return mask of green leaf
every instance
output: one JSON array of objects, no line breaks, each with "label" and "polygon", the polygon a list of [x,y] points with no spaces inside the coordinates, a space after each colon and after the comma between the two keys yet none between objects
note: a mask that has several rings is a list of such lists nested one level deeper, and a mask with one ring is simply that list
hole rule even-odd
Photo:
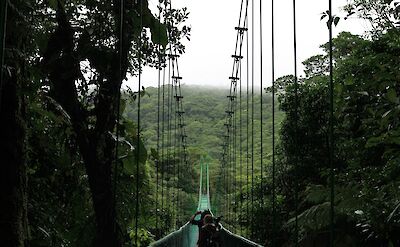
[{"label": "green leaf", "polygon": [[139,154],[138,156],[137,148],[138,144],[136,135],[133,139],[132,144],[134,148],[129,154],[125,160],[124,158],[123,164],[124,170],[127,174],[131,175],[135,175],[136,174],[136,170],[137,162],[139,162],[139,165],[143,165],[146,163],[147,159],[147,151],[144,144],[142,140],[139,141]]},{"label": "green leaf", "polygon": [[334,20],[334,24],[336,27],[339,22],[340,20],[340,17],[335,17]]},{"label": "green leaf", "polygon": [[150,29],[152,42],[155,44],[157,44],[161,45],[165,47],[168,43],[168,39],[167,30],[166,24],[160,23],[160,21],[156,18],[154,16],[148,8],[148,6],[144,9],[143,14],[143,27],[146,27]]},{"label": "green leaf", "polygon": [[326,188],[321,185],[313,185],[309,187],[306,190],[307,196],[306,194],[305,200],[306,202],[319,204],[327,200],[327,192]]},{"label": "green leaf", "polygon": [[396,89],[391,88],[387,91],[386,96],[386,97],[390,102],[398,104],[396,103],[399,103],[399,98],[398,100],[397,94],[395,90]]},{"label": "green leaf", "polygon": [[159,154],[156,149],[152,148],[151,149],[151,157],[153,157],[153,159],[158,160],[159,160]]},{"label": "green leaf", "polygon": [[58,6],[58,0],[48,0],[50,8],[55,9],[53,10],[57,10]]},{"label": "green leaf", "polygon": [[[307,209],[299,215],[298,216],[299,224],[304,227],[315,230],[319,230],[329,225],[329,221],[330,203],[328,202],[323,202],[325,203],[318,204],[311,207]],[[295,218],[291,218],[287,223],[287,225],[293,225],[295,221]]]},{"label": "green leaf", "polygon": [[339,83],[337,84],[335,84],[334,91],[335,89],[335,94],[337,95],[341,95],[343,91],[343,84]]},{"label": "green leaf", "polygon": [[152,41],[153,43],[161,45],[165,47],[168,43],[167,28],[165,24],[160,23],[156,20],[155,20],[152,28],[151,26],[150,28],[152,36]]},{"label": "green leaf", "polygon": [[362,92],[358,92],[358,94],[365,96],[369,96],[369,93],[365,91],[360,91]]},{"label": "green leaf", "polygon": [[393,110],[390,110],[386,112],[382,115],[382,118],[384,118],[388,116],[392,111]]},{"label": "green leaf", "polygon": [[380,136],[376,137],[372,137],[367,140],[367,142],[365,146],[367,148],[369,148],[377,146],[383,142],[384,137]]},{"label": "green leaf", "polygon": [[133,175],[136,174],[136,166],[137,164],[135,159],[133,155],[127,157],[123,160],[123,164],[124,172],[129,175]]},{"label": "green leaf", "polygon": [[351,78],[347,78],[344,80],[344,84],[347,86],[353,85],[354,84],[354,80]]}]

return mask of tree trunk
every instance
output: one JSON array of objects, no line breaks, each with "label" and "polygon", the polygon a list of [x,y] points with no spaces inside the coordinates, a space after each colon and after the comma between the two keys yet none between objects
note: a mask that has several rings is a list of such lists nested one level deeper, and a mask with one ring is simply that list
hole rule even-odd
[{"label": "tree trunk", "polygon": [[[96,234],[94,246],[117,247],[122,246],[119,228],[117,221],[112,176],[112,170],[115,146],[115,142],[109,133],[114,131],[119,91],[121,86],[121,80],[118,59],[120,51],[111,52],[99,49],[85,39],[84,33],[81,40],[74,40],[74,32],[63,8],[59,3],[57,14],[58,27],[50,37],[43,61],[43,66],[48,73],[51,85],[51,95],[71,117],[71,121],[78,141],[80,153],[84,162],[89,182],[96,219]],[[75,83],[77,79],[81,78],[80,61],[86,58],[95,65],[99,56],[90,57],[94,54],[100,54],[105,63],[112,68],[107,72],[100,68],[96,68],[101,75],[99,81],[99,93],[95,100],[95,109],[91,113],[80,103]],[[123,60],[122,79],[126,74],[128,53],[132,39],[132,35],[126,35],[122,53]],[[95,123],[93,128],[93,119],[90,125],[88,115],[94,112]],[[115,1],[115,11],[117,17],[119,2]],[[77,43],[78,49],[75,49]]]},{"label": "tree trunk", "polygon": [[[70,115],[73,128],[76,134],[80,152],[87,172],[92,199],[93,207],[95,212],[96,224],[96,236],[94,242],[94,246],[117,247],[122,246],[118,232],[112,182],[112,161],[114,146],[112,138],[108,134],[108,130],[96,131],[88,128],[86,122],[85,115],[77,99],[77,94],[74,82],[78,73],[77,72],[78,67],[71,54],[67,53],[59,58],[51,68],[50,77],[52,84],[51,95],[66,111]],[[104,114],[110,114],[107,110]]]},{"label": "tree trunk", "polygon": [[96,217],[96,224],[97,226],[94,246],[113,246],[117,247],[122,246],[120,238],[119,229],[117,222],[112,180],[112,158],[113,144],[100,141],[108,139],[104,138],[104,134],[100,134],[100,138],[97,136],[88,142],[91,144],[87,147],[81,148],[81,153],[84,160],[89,181],[90,188],[92,195],[93,205]]},{"label": "tree trunk", "polygon": [[[29,234],[27,220],[27,192],[26,153],[25,140],[26,136],[25,115],[25,102],[22,90],[22,76],[24,69],[24,60],[20,57],[6,57],[5,62],[11,73],[3,73],[2,81],[0,109],[0,199],[2,210],[0,210],[0,246],[26,247]],[[21,51],[23,47],[16,47],[15,44],[22,44],[16,41],[22,39],[17,35],[23,35],[16,26],[16,15],[13,10],[9,10],[7,22],[9,25],[6,37],[5,46],[7,49],[12,48]],[[18,7],[18,2],[14,4]]]},{"label": "tree trunk", "polygon": [[[116,247],[122,246],[118,230],[112,182],[112,171],[114,143],[111,136],[108,136],[108,132],[113,130],[115,119],[112,104],[101,107],[96,118],[96,128],[92,129],[88,127],[87,112],[78,100],[78,93],[76,87],[75,82],[81,75],[78,57],[74,50],[73,30],[61,7],[57,10],[58,27],[50,38],[47,51],[44,56],[44,66],[48,72],[51,85],[51,89],[50,94],[63,108],[69,115],[71,119],[72,126],[76,134],[80,152],[87,172],[96,222],[96,235],[93,246]],[[51,59],[47,58],[53,58],[51,63],[45,63]],[[104,97],[108,99],[109,95]]]},{"label": "tree trunk", "polygon": [[27,215],[27,179],[25,159],[25,118],[24,100],[21,95],[19,82],[14,77],[3,80],[3,85],[1,99],[1,105],[0,118],[1,118],[0,129],[0,198],[2,210],[0,210],[0,242],[2,246],[23,246],[28,238]]}]

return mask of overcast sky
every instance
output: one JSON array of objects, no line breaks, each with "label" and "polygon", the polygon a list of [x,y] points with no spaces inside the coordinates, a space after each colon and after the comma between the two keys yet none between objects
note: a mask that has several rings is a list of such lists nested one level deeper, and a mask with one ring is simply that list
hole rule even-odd
[{"label": "overcast sky", "polygon": [[[191,41],[186,43],[186,52],[179,60],[180,73],[183,78],[182,83],[190,85],[212,85],[220,87],[229,88],[230,82],[228,78],[230,75],[233,61],[231,56],[234,52],[236,32],[233,28],[237,25],[240,6],[240,0],[173,0],[173,7],[187,7],[190,13],[188,24],[192,27]],[[299,75],[303,72],[301,62],[310,56],[321,53],[320,45],[328,41],[328,31],[325,21],[320,21],[321,13],[328,9],[328,0],[297,0],[297,27]],[[293,73],[293,37],[292,0],[276,0],[275,7],[276,77]],[[263,37],[264,61],[263,68],[264,78],[263,82],[264,86],[270,85],[271,79],[271,1],[263,0]],[[346,20],[342,19],[334,31],[334,36],[343,31],[349,31],[356,34],[363,34],[369,26],[365,21],[354,18]],[[255,0],[255,19],[256,27],[255,38],[255,84],[259,85],[260,64],[259,25],[259,0]],[[145,67],[142,82],[145,87],[157,85],[157,70]],[[347,0],[335,0],[334,5],[335,15],[343,16],[345,15],[339,8],[346,4]],[[137,78],[130,78],[128,83],[133,89],[137,84]],[[150,7],[154,8],[159,0],[149,0]]]}]

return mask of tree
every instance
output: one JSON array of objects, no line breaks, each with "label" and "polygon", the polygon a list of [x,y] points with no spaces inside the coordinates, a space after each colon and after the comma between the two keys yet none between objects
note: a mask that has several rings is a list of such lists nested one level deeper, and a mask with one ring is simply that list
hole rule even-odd
[{"label": "tree", "polygon": [[369,21],[372,27],[372,35],[378,37],[381,33],[391,29],[400,28],[400,3],[396,0],[351,0],[343,9],[348,13],[346,18],[353,15],[357,15],[358,17]]},{"label": "tree", "polygon": [[[48,4],[41,2],[36,3],[37,14],[44,18],[45,22],[50,22],[48,30],[40,30],[48,35],[41,50],[41,67],[45,77],[44,82],[49,89],[47,94],[68,114],[88,176],[97,228],[94,246],[121,246],[119,227],[117,223],[112,178],[112,170],[114,159],[115,141],[112,135],[116,127],[120,90],[123,80],[129,73],[133,75],[139,73],[139,63],[157,65],[158,46],[167,44],[167,27],[170,35],[170,41],[175,47],[179,47],[179,39],[189,33],[188,29],[181,30],[172,24],[180,23],[187,18],[186,10],[163,9],[163,13],[168,17],[168,26],[161,23],[150,11],[146,0],[136,1],[131,0],[123,2],[124,14],[120,12],[121,0],[107,1],[68,1],[52,0]],[[150,29],[152,40],[150,41],[147,32],[142,31],[146,28]],[[168,6],[168,1],[163,2]],[[49,11],[49,5],[53,10]],[[41,32],[38,36],[44,36]]]},{"label": "tree", "polygon": [[[337,246],[358,246],[362,244],[366,246],[396,246],[400,241],[398,237],[398,194],[393,188],[399,185],[399,171],[396,163],[399,159],[399,123],[398,119],[399,109],[399,50],[399,30],[390,29],[371,40],[367,40],[345,32],[340,34],[333,40],[334,48],[335,106],[334,110],[335,122],[335,214],[335,231],[340,233],[335,241]],[[319,55],[305,61],[308,73],[306,78],[300,80],[298,91],[298,108],[296,104],[294,84],[284,78],[278,81],[285,87],[279,93],[280,107],[286,114],[280,133],[280,149],[278,166],[285,167],[279,172],[280,192],[284,197],[283,211],[288,211],[287,222],[282,228],[282,232],[291,232],[294,228],[294,217],[296,210],[293,199],[295,180],[299,189],[300,201],[298,205],[301,246],[318,245],[325,243],[328,237],[324,232],[329,228],[329,205],[330,195],[328,183],[328,148],[327,144],[328,104],[327,76],[323,73],[326,55]]]}]

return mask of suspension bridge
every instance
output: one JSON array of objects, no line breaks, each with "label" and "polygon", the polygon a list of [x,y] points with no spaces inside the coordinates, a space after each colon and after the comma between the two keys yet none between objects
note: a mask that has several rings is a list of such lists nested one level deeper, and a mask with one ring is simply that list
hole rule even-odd
[{"label": "suspension bridge", "polygon": [[[272,114],[272,142],[270,176],[272,183],[272,188],[267,192],[271,194],[272,222],[272,229],[269,241],[274,246],[278,246],[276,225],[277,217],[275,143],[275,128],[276,124],[275,113],[275,94],[277,89],[275,83],[275,32],[274,1],[271,1],[271,72],[271,81],[272,109],[265,109],[263,103],[264,82],[263,67],[263,8],[262,1],[259,2],[259,23],[255,23],[255,0],[241,0],[238,23],[234,28],[236,32],[235,48],[232,57],[232,70],[229,76],[230,84],[224,123],[222,152],[220,162],[220,168],[219,181],[214,181],[223,187],[221,194],[215,196],[224,217],[222,223],[230,226],[233,231],[240,234],[242,230],[234,229],[242,223],[236,210],[245,207],[246,215],[245,221],[251,232],[247,232],[247,237],[254,237],[257,228],[254,224],[254,211],[256,200],[263,204],[263,198],[266,193],[263,186],[266,170],[263,146],[265,127],[263,112],[270,110]],[[164,54],[168,59],[168,65],[162,66],[162,59],[160,59],[158,87],[158,105],[157,150],[163,158],[172,155],[177,155],[180,163],[174,168],[177,175],[177,188],[181,179],[180,170],[184,164],[188,165],[187,137],[185,125],[181,77],[178,64],[179,56],[176,51],[176,47],[170,44],[169,54]],[[198,226],[187,223],[166,236],[151,244],[152,247],[171,246],[178,246],[189,247],[196,246],[198,238]],[[209,165],[203,159],[200,163],[199,193],[197,211],[213,210],[210,198],[210,188]],[[330,66],[329,83],[330,99],[329,146],[333,147],[332,107],[333,103],[332,50],[332,1],[329,1],[328,21],[329,35],[329,62]],[[222,226],[221,233],[221,240],[222,246],[262,246],[230,231]],[[297,101],[298,74],[297,69],[296,1],[293,0],[293,58],[295,96]],[[330,210],[330,246],[333,246],[333,227],[334,209],[332,148],[330,154],[331,201]],[[260,163],[258,168],[255,167],[255,111],[259,111],[260,152],[258,152]],[[162,193],[161,202],[165,201],[163,183],[165,170],[163,162],[156,161],[157,181],[157,192],[161,186]],[[255,33],[259,34],[260,75],[255,74],[255,52]],[[255,110],[256,75],[260,82],[258,88],[261,93],[259,108]],[[299,238],[298,215],[295,215],[294,243],[298,244]],[[259,169],[260,191],[259,197],[255,192],[256,178],[254,173],[255,169]],[[241,198],[239,203],[234,195],[239,189],[241,196],[246,198],[249,202],[244,206]],[[176,202],[171,204],[179,211],[180,203],[180,196],[179,191],[175,194]],[[295,188],[294,205],[298,208],[298,201],[297,188]],[[236,181],[238,177],[245,176],[245,181]],[[175,131],[175,140],[173,144],[171,133]],[[157,197],[155,213],[159,208],[159,202]],[[175,145],[179,150],[167,148]],[[166,17],[167,26],[172,25]],[[158,223],[158,215],[156,215],[156,226]],[[161,179],[157,176],[161,171]]]},{"label": "suspension bridge", "polygon": [[[165,237],[152,244],[151,247],[168,247],[172,246],[179,247],[191,247],[196,245],[198,239],[199,231],[197,225],[192,225],[189,221],[187,223],[178,229],[178,230],[171,233]],[[200,166],[199,191],[197,211],[201,211],[208,210],[212,212],[210,197],[210,186],[209,171],[209,167],[207,163],[201,163]],[[261,246],[253,242],[238,235],[232,233],[228,230],[222,226],[220,232],[221,242],[222,246],[241,247],[252,246],[256,247]],[[200,219],[200,215],[197,215],[195,219],[198,220]],[[205,175],[206,179],[204,181],[203,176]]]},{"label": "suspension bridge", "polygon": [[[400,40],[400,0],[336,0],[338,14],[333,13],[333,0],[311,1],[241,0],[209,1],[139,0],[84,1],[70,0],[3,0],[0,4],[0,183],[0,246],[112,246],[195,247],[203,230],[188,218],[195,213],[195,220],[203,220],[198,211],[208,211],[215,217],[222,217],[219,231],[221,246],[307,247],[312,246],[400,246]],[[188,66],[196,70],[189,84],[226,81],[226,91],[217,94],[209,85],[203,92],[197,88],[185,91],[179,57],[186,52],[186,39],[190,41],[191,27],[187,22],[193,15],[204,30],[194,49]],[[338,35],[333,39],[333,30],[340,21],[354,18],[361,20],[362,26],[337,29]],[[311,49],[314,42],[320,42],[320,51],[303,61],[304,75],[298,74],[299,59]],[[238,12],[231,24],[232,37],[221,32],[221,25],[229,21],[233,2]],[[213,63],[226,45],[232,45],[232,51],[224,62]],[[216,77],[225,68],[226,61],[229,67],[223,80]],[[183,5],[195,3],[198,15]],[[143,77],[155,87],[144,88]],[[146,72],[159,79],[151,81]]]},{"label": "suspension bridge", "polygon": [[[254,217],[254,209],[257,198],[255,190],[256,184],[254,171],[260,169],[260,200],[263,200],[264,191],[265,171],[263,143],[265,134],[263,115],[267,110],[272,110],[272,127],[271,174],[272,186],[270,191],[272,208],[272,246],[276,246],[276,219],[277,215],[275,151],[275,94],[276,90],[275,79],[275,43],[274,0],[271,1],[271,75],[272,109],[265,109],[261,95],[258,110],[255,109],[256,76],[260,78],[259,89],[262,95],[265,89],[263,73],[263,9],[261,0],[259,2],[258,24],[256,24],[255,0],[241,0],[238,23],[234,28],[236,32],[235,48],[232,56],[232,70],[228,77],[230,85],[222,130],[223,143],[220,164],[219,184],[223,193],[215,196],[216,201],[224,201],[221,206],[224,218],[220,232],[222,246],[238,247],[262,246],[239,235],[241,231],[229,230],[223,225],[238,226],[237,209],[243,207],[233,196],[240,189],[240,196],[244,195],[249,202],[246,206],[247,223],[252,232],[247,236],[253,236],[256,228],[250,217]],[[158,47],[158,67],[157,143],[156,152],[161,158],[155,159],[156,186],[155,213],[156,229],[162,217],[158,212],[167,206],[162,204],[170,199],[165,186],[167,169],[171,169],[176,177],[176,185],[178,189],[184,165],[189,166],[188,138],[185,121],[184,98],[181,87],[182,76],[179,70],[179,48],[171,42],[176,34],[171,34],[174,23],[167,11],[172,9],[170,1],[159,1],[159,19],[167,28],[169,42],[166,49]],[[330,176],[330,246],[333,246],[334,232],[333,224],[334,214],[334,201],[333,136],[333,88],[332,27],[333,21],[331,0],[329,0],[328,22],[329,36],[329,91],[330,111],[328,131]],[[188,222],[179,228],[149,245],[155,247],[172,246],[192,247],[197,245],[199,227]],[[200,171],[197,207],[198,211],[208,210],[213,213],[213,203],[218,204],[211,201],[209,164],[203,159],[199,163]],[[142,52],[139,48],[138,56],[139,86],[135,96],[137,101],[137,111],[136,156],[141,157],[141,91]],[[123,43],[126,7],[124,1],[120,1],[119,45],[119,74],[117,80],[123,82],[122,73],[123,62],[121,55],[125,48]],[[297,90],[298,78],[297,69],[296,2],[293,0],[293,18],[294,86]],[[260,135],[259,168],[255,168],[255,120],[260,122]],[[140,212],[139,199],[136,199],[135,212],[135,240],[138,247],[138,235]],[[178,216],[181,205],[179,189],[168,204],[175,209]],[[136,157],[136,185],[135,198],[139,198],[140,176],[139,171],[140,159]],[[260,49],[260,75],[255,74],[255,46]],[[118,150],[119,136],[119,128],[117,124],[115,160],[119,160]],[[295,218],[295,244],[299,239],[298,214]],[[117,123],[120,119],[120,94],[117,100]],[[237,182],[237,177],[246,176],[245,183]],[[298,206],[297,187],[294,201],[296,210]],[[140,26],[143,27],[143,12],[140,12]],[[138,46],[142,47],[142,38],[138,37]],[[177,160],[176,164],[170,164],[171,157]],[[143,11],[143,2],[148,1],[140,1],[140,10]],[[116,194],[117,182],[115,182],[113,195]],[[259,38],[259,42],[256,46],[255,33]],[[259,120],[254,114],[259,111]],[[180,221],[175,215],[175,223]],[[241,146],[245,138],[245,147]],[[158,199],[158,193],[163,196]],[[296,101],[298,96],[296,91]]]}]

